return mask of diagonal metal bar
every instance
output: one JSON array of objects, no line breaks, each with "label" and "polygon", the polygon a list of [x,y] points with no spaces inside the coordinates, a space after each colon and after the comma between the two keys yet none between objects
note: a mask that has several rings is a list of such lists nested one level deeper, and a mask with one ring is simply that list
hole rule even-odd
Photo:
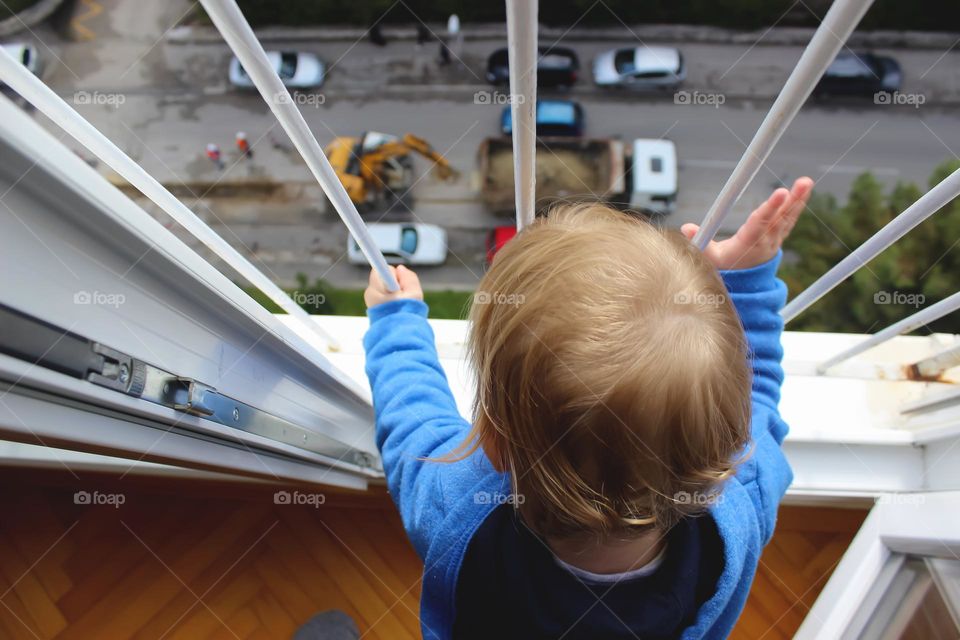
[{"label": "diagonal metal bar", "polygon": [[960,308],[960,291],[945,299],[902,320],[874,334],[869,338],[822,363],[817,368],[818,373],[822,373],[839,363],[863,352],[897,336],[914,331],[925,325],[953,312]]},{"label": "diagonal metal bar", "polygon": [[859,269],[923,221],[931,216],[960,194],[960,168],[934,187],[831,269],[794,298],[781,312],[785,322],[789,322]]},{"label": "diagonal metal bar", "polygon": [[694,244],[702,249],[706,247],[716,234],[724,220],[770,154],[777,143],[810,94],[822,75],[871,4],[871,0],[836,0],[830,8],[783,87],[781,91],[748,147],[709,210],[693,240]]},{"label": "diagonal metal bar", "polygon": [[260,270],[221,237],[168,190],[84,118],[44,83],[6,52],[0,49],[0,78],[23,98],[120,175],[206,246],[247,281],[263,292],[275,303],[299,321],[292,327],[307,341],[318,337],[331,349],[338,349],[338,343],[333,337],[325,333],[306,311],[297,304]]},{"label": "diagonal metal bar", "polygon": [[319,144],[280,78],[268,59],[265,51],[234,0],[200,0],[204,8],[297,149],[338,213],[365,257],[391,291],[399,290],[399,286],[391,270]]}]

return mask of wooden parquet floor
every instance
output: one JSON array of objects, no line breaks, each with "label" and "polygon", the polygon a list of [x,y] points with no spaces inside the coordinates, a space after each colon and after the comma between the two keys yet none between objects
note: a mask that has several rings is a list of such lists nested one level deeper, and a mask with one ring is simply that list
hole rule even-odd
[{"label": "wooden parquet floor", "polygon": [[[167,480],[112,479],[89,475],[77,479],[50,472],[3,470],[0,481],[0,638],[21,639],[284,639],[317,611],[334,608],[345,610],[357,621],[367,640],[420,638],[417,618],[421,564],[407,540],[388,496],[381,490],[370,494],[326,493],[322,506],[274,504],[274,489]],[[747,608],[732,637],[771,640],[792,637],[866,513],[861,511],[793,507],[782,509],[779,531],[766,551]],[[124,504],[76,504],[74,496],[78,488],[89,493],[93,502],[120,493]]]}]

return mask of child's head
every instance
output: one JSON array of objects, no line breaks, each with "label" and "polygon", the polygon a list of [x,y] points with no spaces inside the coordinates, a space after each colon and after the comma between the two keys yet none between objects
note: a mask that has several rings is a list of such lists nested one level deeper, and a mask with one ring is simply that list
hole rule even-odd
[{"label": "child's head", "polygon": [[683,236],[607,207],[595,204],[560,207],[527,228],[500,251],[480,284],[471,313],[470,347],[478,378],[474,435],[496,466],[512,473],[521,514],[528,526],[545,536],[628,536],[656,528],[668,529],[683,515],[704,510],[750,439],[750,376],[743,330],[717,272]]}]

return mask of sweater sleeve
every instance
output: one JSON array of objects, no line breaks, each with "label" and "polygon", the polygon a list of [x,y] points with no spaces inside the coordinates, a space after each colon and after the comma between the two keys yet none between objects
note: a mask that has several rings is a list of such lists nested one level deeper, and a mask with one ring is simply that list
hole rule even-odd
[{"label": "sweater sleeve", "polygon": [[366,372],[371,385],[376,421],[376,441],[381,453],[389,491],[398,508],[407,533],[419,554],[424,558],[430,541],[430,533],[443,517],[444,509],[440,476],[447,464],[423,460],[442,456],[464,441],[469,431],[469,425],[459,412],[437,354],[434,335],[427,321],[428,306],[421,301],[405,299],[387,302],[368,309],[370,326],[364,338],[366,357]]},{"label": "sweater sleeve", "polygon": [[786,300],[786,287],[776,274],[782,254],[778,253],[773,259],[750,269],[723,271],[721,275],[744,327],[752,370],[752,453],[737,471],[737,479],[749,490],[760,517],[762,542],[766,544],[772,536],[779,504],[792,480],[792,471],[781,448],[789,428],[779,414],[780,389],[785,376],[781,363],[783,355],[781,340],[783,321],[779,313]]},{"label": "sweater sleeve", "polygon": [[[721,276],[737,311],[744,329],[748,344],[753,376],[752,389],[752,401],[754,405],[761,405],[773,412],[778,413],[778,407],[784,375],[781,363],[783,353],[781,338],[784,324],[779,312],[786,300],[786,286],[776,276],[782,253],[767,262],[749,269],[721,271]],[[772,434],[780,444],[786,434],[786,430]]]}]

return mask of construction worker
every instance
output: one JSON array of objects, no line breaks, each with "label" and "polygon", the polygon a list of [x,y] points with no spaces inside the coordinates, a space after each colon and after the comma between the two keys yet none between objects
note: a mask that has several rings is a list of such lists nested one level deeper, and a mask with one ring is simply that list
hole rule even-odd
[{"label": "construction worker", "polygon": [[224,164],[221,158],[221,153],[219,147],[213,143],[209,143],[206,147],[206,155],[217,167],[220,171],[224,169]]},{"label": "construction worker", "polygon": [[236,133],[236,145],[241,154],[245,157],[252,159],[253,154],[246,135],[242,130]]}]

